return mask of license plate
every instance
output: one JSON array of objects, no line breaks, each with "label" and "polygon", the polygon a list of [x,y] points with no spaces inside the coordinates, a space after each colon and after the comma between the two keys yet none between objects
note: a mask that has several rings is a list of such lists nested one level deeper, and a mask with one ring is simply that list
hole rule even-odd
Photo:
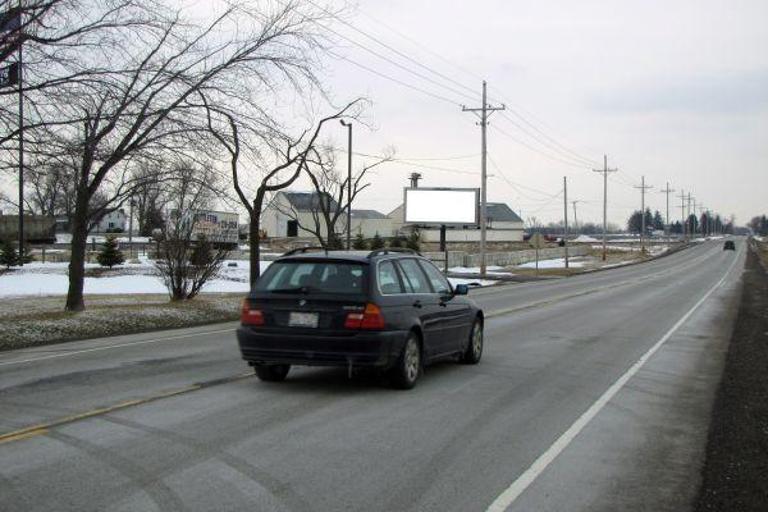
[{"label": "license plate", "polygon": [[319,317],[318,313],[294,312],[290,312],[288,322],[289,326],[298,327],[307,327],[316,328],[318,325],[318,321]]}]

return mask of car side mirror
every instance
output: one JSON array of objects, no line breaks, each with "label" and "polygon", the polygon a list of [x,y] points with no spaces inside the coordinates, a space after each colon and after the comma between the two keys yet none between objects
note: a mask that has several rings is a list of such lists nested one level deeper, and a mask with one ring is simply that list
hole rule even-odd
[{"label": "car side mirror", "polygon": [[466,284],[457,284],[454,289],[454,295],[467,295],[469,291],[469,286]]}]

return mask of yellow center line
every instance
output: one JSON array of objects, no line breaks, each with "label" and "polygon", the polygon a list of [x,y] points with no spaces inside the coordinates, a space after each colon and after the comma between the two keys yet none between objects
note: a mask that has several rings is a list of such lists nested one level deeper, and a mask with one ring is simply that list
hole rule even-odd
[{"label": "yellow center line", "polygon": [[[0,435],[0,444],[21,440],[47,433],[49,429],[122,410],[166,398],[174,397],[212,386],[202,383],[164,392],[144,398],[123,401],[111,406],[96,408],[88,411],[67,416],[46,422],[33,425]],[[215,381],[216,385],[223,384],[245,379],[254,376],[250,372]]]}]

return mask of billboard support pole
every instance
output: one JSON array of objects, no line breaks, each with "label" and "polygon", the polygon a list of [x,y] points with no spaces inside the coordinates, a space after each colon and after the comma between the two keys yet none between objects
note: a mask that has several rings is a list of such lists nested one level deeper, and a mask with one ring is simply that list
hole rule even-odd
[{"label": "billboard support pole", "polygon": [[487,83],[483,80],[482,87],[482,106],[479,108],[468,108],[462,105],[462,111],[467,112],[467,111],[476,113],[480,119],[481,133],[481,197],[480,220],[481,237],[480,246],[481,259],[480,266],[480,274],[484,277],[486,274],[486,232],[487,210],[487,133],[488,119],[489,115],[498,110],[504,110],[506,106],[496,107],[490,106],[487,101]]}]

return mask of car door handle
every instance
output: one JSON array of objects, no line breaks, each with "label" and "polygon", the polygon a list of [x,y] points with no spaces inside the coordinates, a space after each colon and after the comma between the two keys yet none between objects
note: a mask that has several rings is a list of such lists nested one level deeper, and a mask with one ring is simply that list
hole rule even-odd
[{"label": "car door handle", "polygon": [[420,308],[422,307],[422,304],[420,300],[417,300],[413,303],[413,307]]}]

